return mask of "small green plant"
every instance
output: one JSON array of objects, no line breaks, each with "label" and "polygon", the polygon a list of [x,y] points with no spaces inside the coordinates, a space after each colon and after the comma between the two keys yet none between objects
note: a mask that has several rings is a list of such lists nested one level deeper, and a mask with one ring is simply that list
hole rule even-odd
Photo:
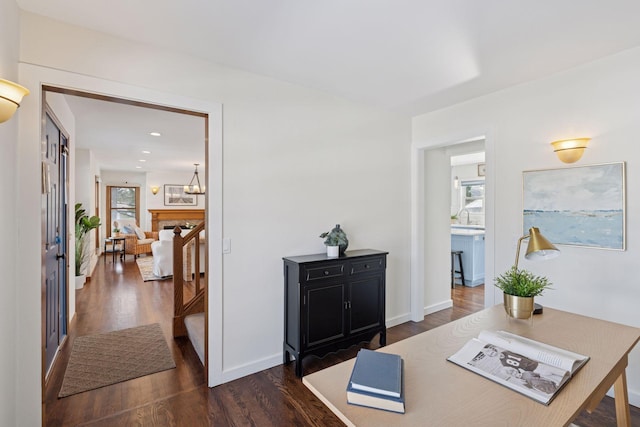
[{"label": "small green plant", "polygon": [[78,276],[82,275],[83,267],[87,260],[88,252],[88,232],[100,226],[100,219],[96,216],[89,217],[86,212],[81,203],[77,203],[75,206],[75,263],[75,275]]},{"label": "small green plant", "polygon": [[327,246],[343,246],[346,248],[348,244],[348,240],[345,232],[341,229],[339,223],[331,231],[322,233],[319,237],[325,239],[324,244]]},{"label": "small green plant", "polygon": [[511,269],[494,279],[494,285],[503,291],[505,294],[522,297],[532,297],[542,295],[545,290],[551,288],[552,283],[545,277],[537,276],[526,270],[519,270],[513,267]]}]

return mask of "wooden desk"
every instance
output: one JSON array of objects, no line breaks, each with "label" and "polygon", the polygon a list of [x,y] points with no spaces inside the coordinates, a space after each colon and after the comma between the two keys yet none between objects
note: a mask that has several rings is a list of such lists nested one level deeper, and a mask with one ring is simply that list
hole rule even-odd
[{"label": "wooden desk", "polygon": [[[399,414],[346,404],[346,387],[355,359],[350,360],[304,377],[302,382],[344,422],[351,426],[493,426],[499,425],[518,426],[566,426],[584,410],[594,410],[613,384],[618,426],[631,427],[625,373],[628,355],[640,338],[640,329],[556,310],[546,307],[543,314],[535,316],[532,327],[528,321],[507,319],[503,307],[499,305],[385,347],[378,351],[399,354],[404,358],[405,400],[406,414]],[[547,407],[529,398],[445,360],[484,329],[504,330],[592,357]]]}]

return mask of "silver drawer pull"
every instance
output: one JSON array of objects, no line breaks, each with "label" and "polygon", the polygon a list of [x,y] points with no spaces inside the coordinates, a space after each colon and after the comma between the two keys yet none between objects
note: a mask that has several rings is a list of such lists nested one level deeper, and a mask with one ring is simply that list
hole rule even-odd
[{"label": "silver drawer pull", "polygon": [[325,277],[326,276],[330,274],[329,271],[325,270],[324,273]]},{"label": "silver drawer pull", "polygon": [[365,268],[367,269],[371,267],[367,264],[365,264]]}]

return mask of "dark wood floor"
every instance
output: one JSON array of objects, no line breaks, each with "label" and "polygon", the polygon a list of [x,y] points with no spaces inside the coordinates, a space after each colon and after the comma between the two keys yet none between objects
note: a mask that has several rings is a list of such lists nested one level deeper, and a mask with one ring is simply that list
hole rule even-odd
[{"label": "dark wood floor", "polygon": [[[69,338],[62,349],[45,388],[45,414],[47,426],[218,426],[342,426],[342,422],[295,377],[293,364],[286,366],[280,365],[211,389],[207,387],[202,366],[195,352],[185,339],[171,339],[171,324],[173,287],[171,281],[143,282],[134,261],[130,258],[123,264],[117,261],[114,265],[109,258],[100,261],[92,279],[82,290],[77,291],[77,317],[71,324]],[[127,328],[156,322],[160,323],[170,346],[177,368],[61,399],[57,398],[73,341],[78,336]],[[393,343],[472,313],[483,308],[483,287],[468,288],[458,285],[452,292],[454,307],[426,316],[422,322],[409,322],[387,329],[387,343]],[[575,422],[583,427],[607,427],[616,425],[613,399],[606,398],[592,415],[584,413]],[[308,374],[356,356],[357,348],[353,347],[321,359],[311,357],[304,360],[304,373]],[[640,410],[632,406],[632,425],[640,427]],[[369,348],[377,348],[377,339],[373,340]]]}]

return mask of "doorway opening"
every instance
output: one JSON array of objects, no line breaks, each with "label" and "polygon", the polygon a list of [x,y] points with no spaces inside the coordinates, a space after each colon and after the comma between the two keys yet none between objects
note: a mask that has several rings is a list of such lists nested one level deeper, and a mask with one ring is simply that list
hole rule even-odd
[{"label": "doorway opening", "polygon": [[[197,150],[199,157],[195,159],[205,166],[204,171],[206,180],[209,170],[207,161],[209,125],[209,114],[201,112],[115,97],[103,95],[77,90],[44,85],[42,89],[43,106],[47,104],[48,97],[52,97],[53,105],[66,107],[62,115],[74,114],[73,108],[68,105],[82,106],[79,108],[91,108],[92,103],[109,103],[111,107],[124,106],[130,113],[132,108],[157,111],[163,114],[176,114],[193,118],[200,122],[200,130],[199,149],[189,147],[184,141],[171,147],[160,148],[160,144],[155,144],[155,149],[161,153],[173,150],[171,156],[174,160],[180,157],[176,153],[187,153],[195,156]],[[100,159],[94,159],[89,155],[85,166],[84,159],[76,165],[75,179],[71,183],[73,190],[64,192],[64,200],[67,201],[72,198],[83,201],[89,211],[95,211],[97,215],[103,219],[101,228],[91,239],[96,241],[89,246],[92,250],[93,263],[89,264],[88,268],[92,269],[98,259],[102,239],[110,235],[112,230],[111,221],[105,221],[111,212],[107,212],[110,206],[105,199],[107,182],[103,182],[100,176],[103,169],[99,166],[102,162],[109,163],[110,160]],[[61,286],[68,297],[60,300],[56,303],[56,307],[49,307],[49,303],[42,308],[43,319],[47,319],[46,324],[43,320],[43,335],[50,337],[49,312],[60,313],[63,321],[58,329],[66,331],[69,314],[75,310],[75,288],[72,281],[65,279]],[[120,169],[112,164],[111,168],[125,175],[129,174],[129,169],[136,168],[136,160],[141,157],[130,153],[125,153],[121,146],[118,150],[114,142],[106,136],[103,144],[117,153],[123,159],[123,164]],[[68,244],[70,233],[65,232],[60,236],[53,236],[44,242],[51,240],[65,242],[59,247],[64,247],[63,259],[69,259],[67,248],[72,247]],[[69,205],[55,205],[57,209],[56,218],[64,218],[64,224],[70,227]],[[46,368],[43,373],[43,383],[52,364],[48,353],[57,351],[63,341],[57,340],[55,350],[50,350],[47,346],[46,359]],[[77,138],[72,138],[71,147],[68,158],[72,163],[75,159],[77,150],[82,147]],[[180,179],[180,183],[187,182],[190,175],[194,158],[189,157],[187,164],[184,169],[184,179]],[[144,180],[136,183],[136,194],[152,193]],[[78,129],[83,126],[90,126],[74,117],[73,126],[78,135]],[[127,121],[122,122],[114,121],[108,124],[113,128],[130,125]],[[208,204],[206,195],[202,198],[201,207],[205,212],[205,224],[207,221],[206,211]],[[204,275],[208,277],[208,263],[203,261]],[[66,274],[70,266],[68,262],[63,264],[62,269]],[[205,371],[209,368],[206,355],[203,362]],[[204,246],[205,260],[208,259],[208,246]],[[208,337],[205,333],[204,340],[206,354]],[[207,304],[205,304],[205,326],[207,322]],[[208,286],[205,290],[205,300],[209,299],[207,293]],[[151,223],[150,214],[144,222]],[[134,166],[129,165],[133,155]],[[166,168],[158,167],[162,172],[166,172]],[[60,97],[67,102],[60,104]],[[129,116],[130,121],[135,121],[134,117]],[[43,158],[43,172],[46,164]],[[138,222],[142,227],[146,226],[142,222]],[[149,206],[143,203],[142,208]],[[161,201],[163,196],[158,196]],[[53,98],[58,97],[56,102]]]},{"label": "doorway opening", "polygon": [[450,155],[451,170],[450,190],[451,194],[451,242],[452,264],[452,290],[457,286],[463,286],[472,287],[484,285],[485,237],[485,162],[484,141],[481,143],[463,144],[455,149],[458,151],[469,150],[469,153]]},{"label": "doorway opening", "polygon": [[[493,146],[490,139],[484,136],[472,136],[463,140],[458,139],[447,142],[423,141],[413,147],[413,207],[412,260],[411,303],[411,320],[420,321],[425,315],[453,306],[451,279],[451,252],[452,230],[456,225],[467,233],[472,233],[467,228],[484,228],[484,239],[484,253],[488,255],[478,263],[484,267],[484,275],[474,283],[468,280],[465,268],[465,283],[477,285],[484,284],[484,276],[492,278],[493,224],[493,205],[494,197],[490,165],[493,160]],[[452,157],[484,152],[485,158],[470,165],[467,172],[457,175],[451,164]],[[492,290],[482,285],[482,290],[474,293],[481,295],[483,307],[494,305],[494,296]],[[469,196],[461,187],[463,177],[470,190]],[[461,213],[463,224],[458,223]],[[459,278],[456,287],[461,287]],[[449,217],[442,214],[449,211]],[[469,270],[469,279],[473,276]]]}]

